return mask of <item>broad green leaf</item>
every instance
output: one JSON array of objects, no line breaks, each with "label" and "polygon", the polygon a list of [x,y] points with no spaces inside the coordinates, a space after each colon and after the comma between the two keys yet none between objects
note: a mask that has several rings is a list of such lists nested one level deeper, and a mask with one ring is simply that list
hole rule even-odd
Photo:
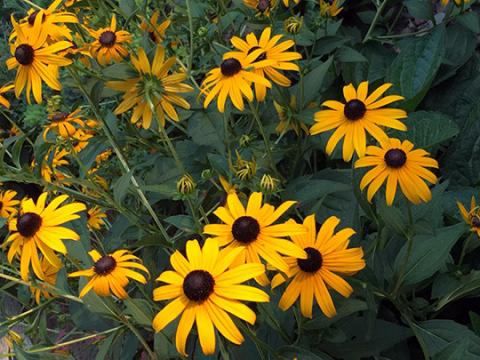
[{"label": "broad green leaf", "polygon": [[190,233],[194,232],[195,226],[194,221],[192,217],[187,215],[175,215],[177,216],[172,216],[164,219],[164,221],[168,223],[173,225],[179,229],[184,231]]},{"label": "broad green leaf", "polygon": [[401,235],[405,234],[408,230],[406,215],[400,211],[400,209],[394,206],[387,206],[384,198],[382,196],[377,202],[377,211],[380,218],[384,221],[386,225],[392,228],[397,234]]},{"label": "broad green leaf", "polygon": [[[314,69],[304,76],[303,81],[303,91],[304,99],[302,108],[312,101],[316,100],[319,95],[319,93],[322,88],[325,77],[331,66],[333,61],[333,57],[330,57],[327,61],[323,62],[318,62],[318,64]],[[297,99],[301,98],[298,95],[300,91],[300,87],[302,83],[300,82],[297,88]]]},{"label": "broad green leaf", "polygon": [[150,305],[147,300],[141,299],[137,299],[129,298],[123,301],[125,305],[127,313],[131,315],[137,324],[150,328],[151,328],[153,319],[153,311]]},{"label": "broad green leaf", "polygon": [[328,318],[325,316],[319,316],[311,320],[307,320],[303,326],[304,329],[308,331],[311,330],[316,330],[326,328],[330,326],[334,323],[342,319],[358,312],[367,310],[368,308],[367,303],[363,301],[355,299],[345,299],[341,305],[337,307],[337,312],[336,316],[332,318]]},{"label": "broad green leaf", "polygon": [[407,7],[409,14],[418,19],[429,20],[427,19],[432,19],[433,15],[433,10],[432,3],[428,1],[418,0],[406,0],[405,2],[405,6]]},{"label": "broad green leaf", "polygon": [[437,311],[441,309],[445,306],[450,303],[466,296],[480,289],[480,271],[473,271],[472,273],[462,278],[460,283],[455,289],[444,296],[440,299],[435,309]]},{"label": "broad green leaf", "polygon": [[133,173],[129,172],[124,174],[112,185],[114,198],[117,202],[121,203],[127,195],[132,175],[132,174]]},{"label": "broad green leaf", "polygon": [[346,46],[342,46],[337,50],[336,55],[337,61],[346,62],[344,63],[357,62],[366,62],[368,61],[361,53],[354,49],[350,47]]},{"label": "broad green leaf", "polygon": [[218,151],[221,154],[225,153],[225,147],[224,140],[225,136],[224,129],[224,123],[222,114],[215,112],[210,112],[198,111],[188,120],[188,133],[195,144],[212,147]]}]

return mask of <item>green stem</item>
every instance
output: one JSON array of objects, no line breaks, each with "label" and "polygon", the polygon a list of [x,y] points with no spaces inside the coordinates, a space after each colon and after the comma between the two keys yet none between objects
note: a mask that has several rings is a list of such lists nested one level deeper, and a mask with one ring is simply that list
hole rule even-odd
[{"label": "green stem", "polygon": [[192,68],[193,58],[193,54],[194,50],[193,49],[193,21],[191,11],[190,0],[186,0],[187,13],[188,17],[189,28],[189,32],[190,40],[189,38],[190,46],[190,50],[188,66],[188,72],[190,75]]},{"label": "green stem", "polygon": [[462,249],[458,264],[459,268],[463,263],[463,261],[466,254],[466,251],[470,243],[473,236],[474,235],[469,235],[465,241],[463,246]]},{"label": "green stem", "polygon": [[17,124],[9,115],[0,108],[0,114],[8,120],[12,126],[16,127],[19,131],[21,135],[25,136],[26,141],[33,147],[34,147],[34,143],[33,142],[28,136]]},{"label": "green stem", "polygon": [[28,0],[22,0],[22,1],[31,6],[34,8],[36,8],[38,10],[42,10],[44,9],[34,3]]},{"label": "green stem", "polygon": [[383,0],[379,7],[377,9],[376,13],[372,22],[363,40],[363,43],[365,43],[371,39],[371,35],[383,11],[389,0]]}]

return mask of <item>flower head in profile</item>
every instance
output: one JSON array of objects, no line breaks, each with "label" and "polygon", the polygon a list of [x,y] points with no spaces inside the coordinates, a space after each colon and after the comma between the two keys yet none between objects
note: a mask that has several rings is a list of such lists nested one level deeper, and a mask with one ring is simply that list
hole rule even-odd
[{"label": "flower head in profile", "polygon": [[[48,34],[49,41],[54,42],[67,39],[72,41],[72,31],[64,24],[70,24],[79,23],[76,15],[70,12],[63,11],[58,9],[62,2],[62,0],[54,0],[47,9],[30,9],[27,14],[27,17],[20,22],[20,26],[23,32],[27,32],[34,31],[34,26],[36,18],[40,16],[42,29]],[[16,29],[10,36],[10,41],[18,35]]]},{"label": "flower head in profile", "polygon": [[[40,265],[45,278],[40,279],[45,283],[54,286],[56,283],[57,275],[61,268],[58,268],[49,263],[49,262],[46,258],[42,258]],[[46,299],[52,298],[53,296],[50,292],[49,287],[44,284],[38,284],[37,282],[36,286],[30,286],[30,290],[35,299],[36,303],[40,305],[41,295]]]},{"label": "flower head in profile", "polygon": [[298,137],[303,133],[308,134],[309,130],[307,126],[304,122],[297,118],[296,113],[297,115],[297,105],[296,98],[293,94],[290,99],[290,103],[287,105],[281,104],[275,101],[273,102],[274,106],[279,118],[279,123],[276,128],[276,133],[283,134],[292,129]]},{"label": "flower head in profile", "polygon": [[9,70],[17,69],[16,77],[14,83],[15,94],[18,99],[25,87],[28,104],[29,103],[32,90],[36,103],[42,103],[42,82],[54,90],[61,90],[61,85],[56,74],[59,66],[66,66],[72,63],[71,60],[57,54],[59,52],[71,46],[71,43],[67,41],[59,41],[50,45],[46,42],[48,33],[42,26],[41,16],[37,16],[32,29],[28,31],[22,30],[21,26],[12,18],[12,24],[17,34],[14,42],[10,47],[12,57],[7,60],[6,63]]},{"label": "flower head in profile", "polygon": [[124,44],[131,42],[131,35],[129,32],[122,30],[117,30],[117,23],[116,16],[113,14],[110,26],[96,30],[88,29],[88,31],[95,40],[90,45],[90,51],[92,56],[95,57],[100,65],[109,65],[112,61],[117,62],[121,62],[129,53]]},{"label": "flower head in profile", "polygon": [[[244,5],[252,9],[256,10],[257,13],[256,16],[270,16],[271,11],[274,9],[277,4],[277,0],[243,0]],[[289,0],[283,0],[284,2]]]},{"label": "flower head in profile", "polygon": [[320,8],[320,12],[322,17],[335,17],[344,9],[341,5],[339,0],[319,0]]},{"label": "flower head in profile", "polygon": [[392,85],[388,83],[381,86],[368,95],[368,81],[361,83],[357,89],[351,84],[344,87],[343,92],[346,102],[345,104],[334,100],[325,101],[322,105],[330,109],[317,112],[314,117],[315,123],[310,129],[310,133],[314,135],[335,129],[326,146],[326,154],[331,155],[339,141],[343,138],[343,160],[351,161],[354,151],[361,157],[365,155],[367,139],[367,132],[379,142],[388,138],[382,127],[387,127],[403,131],[408,128],[399,119],[406,118],[407,114],[404,110],[393,108],[384,108],[382,107],[405,98],[398,95],[391,95],[380,98]]},{"label": "flower head in profile", "polygon": [[215,353],[215,328],[227,339],[237,345],[243,343],[244,338],[231,318],[231,314],[253,325],[256,319],[255,313],[241,301],[256,302],[269,302],[269,296],[264,292],[252,286],[242,285],[246,281],[265,272],[264,265],[259,263],[243,264],[234,264],[234,260],[240,253],[242,249],[220,250],[216,240],[210,238],[205,241],[204,247],[200,248],[197,240],[189,240],[186,245],[186,259],[178,250],[170,256],[170,262],[174,271],[165,271],[156,279],[167,284],[155,289],[153,295],[155,301],[172,300],[154,317],[153,326],[156,332],[160,331],[182,314],[176,330],[176,347],[179,353],[186,357],[186,341],[195,322],[200,344],[204,354],[209,355]]},{"label": "flower head in profile", "polygon": [[244,111],[244,96],[249,102],[253,102],[253,93],[251,87],[252,83],[261,85],[267,88],[271,88],[271,83],[265,78],[251,70],[272,62],[266,61],[261,61],[254,63],[263,52],[261,49],[257,49],[246,55],[235,57],[225,58],[220,66],[208,72],[201,86],[202,91],[206,96],[204,103],[204,109],[216,98],[218,110],[223,113],[225,110],[225,105],[227,98],[231,99],[233,105],[240,111]]},{"label": "flower head in profile", "polygon": [[[455,4],[455,5],[460,6],[463,4],[466,4],[470,2],[472,0],[453,0]],[[450,2],[450,0],[441,0],[441,2],[443,6],[447,6]]]},{"label": "flower head in profile", "polygon": [[168,19],[159,24],[158,22],[160,14],[159,9],[153,12],[150,20],[146,19],[142,19],[140,27],[143,31],[147,32],[150,38],[154,43],[158,44],[163,40],[166,31],[172,22]]},{"label": "flower head in profile", "polygon": [[471,196],[470,208],[469,212],[461,202],[457,201],[457,205],[462,217],[466,223],[470,226],[472,232],[475,232],[480,237],[480,207],[476,203],[475,196]]},{"label": "flower head in profile", "polygon": [[53,129],[57,134],[66,139],[72,137],[76,133],[77,129],[74,125],[75,124],[81,127],[85,125],[80,115],[80,108],[71,113],[63,112],[56,112],[48,116],[50,122],[45,128],[43,135],[45,140],[47,135]]},{"label": "flower head in profile", "polygon": [[436,160],[431,158],[428,152],[422,149],[414,149],[414,145],[410,141],[406,140],[402,142],[394,138],[389,138],[381,143],[381,147],[375,146],[369,146],[366,151],[366,156],[360,159],[355,162],[355,168],[372,167],[364,176],[361,181],[360,186],[362,190],[368,186],[367,198],[370,202],[375,194],[385,181],[386,183],[386,201],[388,206],[393,204],[398,184],[401,190],[407,199],[414,204],[418,204],[422,202],[427,202],[431,200],[431,191],[425,182],[426,181],[432,184],[436,184],[437,180],[436,175],[426,168],[438,168],[438,164]]},{"label": "flower head in profile", "polygon": [[317,235],[316,229],[315,215],[306,216],[303,224],[309,230],[305,234],[292,236],[292,240],[308,254],[307,259],[301,259],[290,257],[286,259],[289,267],[287,278],[282,274],[277,274],[272,280],[272,289],[291,279],[279,302],[280,308],[285,311],[293,305],[300,296],[300,309],[303,316],[311,318],[314,298],[324,314],[330,318],[336,315],[336,310],[328,288],[331,288],[345,297],[349,297],[353,291],[352,287],[339,275],[353,275],[365,267],[362,247],[348,248],[350,237],[356,232],[349,227],[334,233],[341,220],[333,216],[327,219],[322,225]]},{"label": "flower head in profile", "polygon": [[9,262],[11,263],[17,254],[20,258],[20,272],[23,280],[27,281],[31,265],[36,276],[40,279],[44,279],[45,275],[40,263],[40,253],[53,267],[61,268],[62,264],[56,253],[67,254],[67,249],[62,241],[67,240],[79,240],[80,238],[76,232],[62,225],[80,218],[79,213],[87,209],[84,204],[74,202],[61,206],[69,197],[66,195],[60,195],[51,200],[47,205],[48,192],[43,192],[35,203],[33,199],[22,200],[18,214],[8,222],[10,234],[6,240],[6,244],[10,247],[7,256]]},{"label": "flower head in profile", "polygon": [[187,78],[187,74],[183,72],[171,72],[171,67],[177,62],[175,57],[165,59],[165,49],[158,45],[151,65],[144,50],[140,48],[137,53],[138,57],[132,56],[131,61],[137,73],[136,77],[122,81],[111,81],[107,82],[107,86],[113,89],[123,92],[123,100],[115,110],[115,114],[121,114],[133,108],[131,119],[131,123],[140,123],[144,129],[150,128],[154,111],[159,122],[159,126],[165,126],[165,117],[177,122],[180,120],[175,105],[185,109],[190,109],[190,104],[179,94],[193,91],[191,86],[182,82]]},{"label": "flower head in profile", "polygon": [[[204,227],[204,233],[215,237],[218,241],[220,246],[227,246],[227,249],[241,248],[241,251],[233,264],[254,263],[261,263],[261,257],[270,265],[283,272],[288,272],[288,265],[279,254],[306,259],[307,254],[301,247],[284,238],[305,233],[306,229],[300,224],[288,222],[275,224],[280,217],[296,202],[288,201],[281,204],[276,210],[274,206],[267,204],[262,204],[263,196],[261,192],[255,192],[250,195],[246,208],[240,201],[236,193],[230,193],[227,197],[227,205],[215,209],[214,214],[225,224],[209,224]],[[255,279],[264,286],[269,282],[267,276],[263,274]]]},{"label": "flower head in profile", "polygon": [[17,192],[12,190],[5,190],[7,191],[0,192],[0,217],[8,219],[9,218],[17,213],[17,207],[20,202],[20,201],[14,198],[17,196]]},{"label": "flower head in profile", "polygon": [[128,295],[125,289],[129,282],[129,278],[137,281],[144,285],[147,282],[146,277],[141,273],[136,270],[140,270],[148,275],[149,273],[147,269],[138,257],[132,254],[127,250],[118,250],[111,254],[103,256],[96,250],[91,250],[89,254],[95,264],[92,267],[86,270],[77,271],[69,274],[68,277],[84,277],[91,278],[83,288],[79,296],[83,297],[92,289],[98,296],[109,296],[112,294],[121,299],[126,299]]},{"label": "flower head in profile", "polygon": [[101,229],[105,224],[105,220],[107,217],[106,213],[99,207],[98,206],[94,206],[94,207],[88,209],[87,214],[87,222],[88,228],[92,231],[97,230],[97,231]]},{"label": "flower head in profile", "polygon": [[[42,178],[47,182],[50,183],[55,179],[60,180],[64,179],[66,177],[64,173],[58,169],[69,164],[69,161],[65,157],[69,155],[69,151],[65,149],[56,148],[49,151],[41,163],[40,170]],[[32,164],[32,168],[37,168],[37,162],[33,160]]]},{"label": "flower head in profile", "polygon": [[15,85],[13,84],[8,85],[8,84],[1,87],[0,88],[0,105],[1,105],[7,108],[7,109],[10,108],[10,102],[4,97],[1,95],[8,92],[13,89],[14,89]]},{"label": "flower head in profile", "polygon": [[[267,78],[280,86],[287,87],[291,85],[291,81],[277,70],[300,71],[299,66],[291,61],[302,59],[302,55],[298,52],[286,51],[296,44],[291,40],[280,41],[283,35],[276,35],[272,37],[272,27],[266,27],[258,39],[254,33],[249,33],[244,40],[238,37],[233,37],[231,41],[233,45],[238,51],[227,52],[223,59],[230,58],[241,60],[253,53],[258,53],[258,55],[253,61],[255,66],[254,73],[262,77]],[[265,101],[267,86],[259,82],[254,84],[255,88],[256,97],[258,101]]]}]

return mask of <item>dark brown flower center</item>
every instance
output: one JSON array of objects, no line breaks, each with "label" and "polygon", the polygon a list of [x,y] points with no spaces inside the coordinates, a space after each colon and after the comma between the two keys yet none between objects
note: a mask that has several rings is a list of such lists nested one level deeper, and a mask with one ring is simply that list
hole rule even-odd
[{"label": "dark brown flower center", "polygon": [[242,66],[240,62],[236,59],[232,58],[228,58],[223,61],[221,65],[221,71],[224,76],[228,76],[229,77],[234,75],[238,73],[242,68]]},{"label": "dark brown flower center", "polygon": [[15,53],[14,55],[17,61],[22,65],[29,65],[33,63],[34,57],[34,51],[33,47],[28,44],[21,44],[16,48]]},{"label": "dark brown flower center", "polygon": [[316,249],[311,247],[308,247],[304,249],[307,254],[307,259],[297,259],[297,263],[301,270],[305,272],[313,273],[317,271],[321,268],[323,261],[321,253]]},{"label": "dark brown flower center", "polygon": [[351,100],[345,104],[344,110],[344,114],[348,119],[353,121],[356,120],[361,119],[364,115],[366,111],[366,107],[364,103],[360,100],[354,99],[355,100]]},{"label": "dark brown flower center", "polygon": [[259,224],[257,220],[249,216],[242,216],[235,220],[232,227],[232,232],[234,239],[242,243],[248,244],[257,239],[257,237],[260,232],[260,228]]},{"label": "dark brown flower center", "polygon": [[3,207],[3,202],[0,201],[0,211]]},{"label": "dark brown flower center", "polygon": [[206,271],[202,270],[194,270],[189,273],[184,279],[183,284],[183,290],[188,299],[198,302],[202,302],[206,300],[210,295],[213,292],[215,283],[214,279],[210,273]]},{"label": "dark brown flower center", "polygon": [[55,122],[61,122],[66,120],[66,119],[69,115],[68,113],[58,112],[52,116],[52,121]]},{"label": "dark brown flower center", "polygon": [[385,153],[384,158],[385,161],[388,166],[394,168],[399,168],[403,166],[406,163],[407,157],[404,151],[400,149],[390,149]]},{"label": "dark brown flower center", "polygon": [[[28,18],[28,23],[33,26],[35,22],[36,18],[39,13],[39,10],[37,10],[30,14],[30,16]],[[42,23],[44,19],[44,16],[42,13]]]},{"label": "dark brown flower center", "polygon": [[38,214],[29,212],[20,216],[17,221],[17,229],[20,234],[25,237],[31,237],[40,229],[42,222],[42,218]]},{"label": "dark brown flower center", "polygon": [[[261,61],[266,60],[266,52],[264,52],[260,54],[254,61]],[[256,50],[261,49],[259,46],[253,46],[248,52],[248,54],[250,54]]]},{"label": "dark brown flower center", "polygon": [[473,227],[478,228],[480,227],[480,217],[478,215],[474,215],[471,220],[471,223]]},{"label": "dark brown flower center", "polygon": [[99,275],[106,275],[110,273],[115,269],[116,265],[116,261],[113,257],[108,255],[109,256],[104,256],[97,261],[94,265],[94,272]]},{"label": "dark brown flower center", "polygon": [[148,34],[151,40],[156,43],[158,39],[157,34],[156,35],[155,31],[151,31],[153,30],[149,31],[148,30]]},{"label": "dark brown flower center", "polygon": [[269,0],[259,0],[258,3],[257,8],[260,12],[264,12],[270,8],[271,6],[271,1]]},{"label": "dark brown flower center", "polygon": [[106,31],[102,33],[99,39],[99,43],[100,42],[102,46],[107,47],[113,47],[115,44],[116,40],[116,36],[114,32],[110,31]]}]

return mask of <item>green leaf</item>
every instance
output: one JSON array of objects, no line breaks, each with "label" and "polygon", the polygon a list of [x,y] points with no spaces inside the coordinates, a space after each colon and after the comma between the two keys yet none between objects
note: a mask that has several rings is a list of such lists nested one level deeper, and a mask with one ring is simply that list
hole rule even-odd
[{"label": "green leaf", "polygon": [[113,343],[116,337],[117,337],[118,331],[110,335],[101,341],[101,342],[98,346],[98,351],[95,360],[104,360],[108,359],[108,354]]},{"label": "green leaf", "polygon": [[[317,98],[321,89],[324,84],[324,80],[327,73],[331,66],[333,61],[333,57],[330,57],[327,61],[323,62],[319,62],[319,64],[303,78],[303,88],[304,99],[302,109],[308,104],[313,101]],[[300,87],[302,82],[299,82],[297,89],[297,99],[300,99],[299,95]]]},{"label": "green leaf", "polygon": [[452,291],[442,297],[435,308],[436,312],[441,309],[448,304],[454,301],[469,295],[473,292],[480,289],[480,271],[474,271],[467,276],[463,277],[460,284]]},{"label": "green leaf", "polygon": [[124,300],[124,305],[125,303],[127,313],[131,315],[137,324],[150,328],[151,328],[154,314],[153,315],[153,310],[147,300],[141,299],[137,299],[129,298]]},{"label": "green leaf", "polygon": [[439,27],[430,34],[422,37],[406,39],[399,42],[400,52],[398,56],[393,62],[387,75],[388,81],[394,84],[396,88],[395,91],[405,97],[405,101],[402,105],[409,111],[414,110],[424,97],[429,89],[442,62],[445,50],[445,28]]},{"label": "green leaf", "polygon": [[368,308],[367,303],[363,301],[355,299],[345,299],[341,305],[337,307],[337,312],[336,316],[332,318],[328,318],[325,316],[318,316],[311,320],[307,320],[303,326],[304,330],[316,330],[326,328],[330,326],[334,323],[342,319],[358,312],[367,310]]},{"label": "green leaf", "polygon": [[298,358],[304,360],[333,360],[333,358],[326,354],[315,350],[315,353],[308,350],[300,346],[284,346],[277,350],[283,359],[289,359],[289,360]]},{"label": "green leaf", "polygon": [[467,355],[467,350],[469,342],[467,339],[460,339],[450,344],[439,353],[434,356],[432,360],[453,360],[464,359]]},{"label": "green leaf", "polygon": [[163,220],[168,223],[173,225],[179,229],[184,231],[190,233],[194,232],[195,226],[194,220],[191,216],[183,215],[178,215],[174,216],[171,216]]},{"label": "green leaf", "polygon": [[480,24],[479,17],[477,13],[473,11],[468,11],[456,17],[456,21],[461,24],[468,29],[475,33],[479,33],[480,31]]},{"label": "green leaf", "polygon": [[399,208],[392,206],[388,206],[383,198],[380,198],[377,202],[377,211],[380,217],[385,223],[385,224],[393,229],[396,233],[401,235],[407,233],[407,222],[404,215]]},{"label": "green leaf", "polygon": [[409,13],[414,17],[418,19],[422,19],[424,20],[431,19],[433,16],[433,10],[432,3],[428,1],[420,0],[406,0],[404,3],[407,8]]},{"label": "green leaf", "polygon": [[350,47],[346,46],[342,46],[337,50],[336,55],[337,60],[339,61],[348,63],[353,62],[366,62],[368,61],[361,53],[354,49]]},{"label": "green leaf", "polygon": [[223,119],[222,114],[215,112],[210,112],[198,111],[189,119],[188,126],[188,134],[196,144],[215,148],[221,154],[225,153],[225,147],[224,140],[225,136]]},{"label": "green leaf", "polygon": [[[448,258],[450,251],[453,246],[464,232],[464,223],[438,229],[436,235],[419,235],[412,238],[413,244],[406,268],[403,281],[405,285],[412,285],[422,281],[430,277],[443,266]],[[405,260],[408,246],[406,243],[398,254],[394,265],[395,273],[399,273]]]},{"label": "green leaf", "polygon": [[114,198],[117,202],[121,203],[127,194],[131,179],[132,174],[129,172],[124,174],[112,185]]}]

